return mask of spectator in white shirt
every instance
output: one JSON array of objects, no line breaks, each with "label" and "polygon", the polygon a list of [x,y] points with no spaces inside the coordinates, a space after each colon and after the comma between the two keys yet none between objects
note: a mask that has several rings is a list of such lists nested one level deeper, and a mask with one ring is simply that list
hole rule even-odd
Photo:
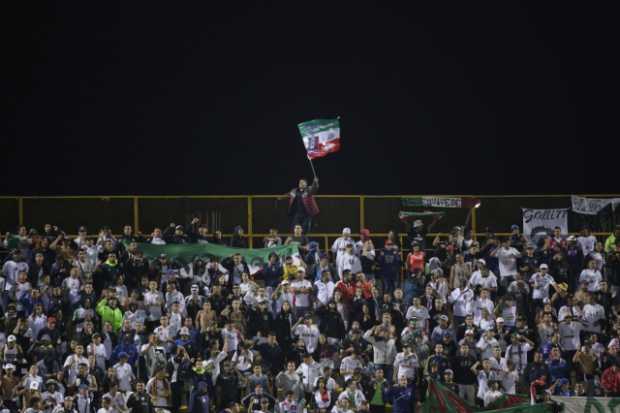
[{"label": "spectator in white shirt", "polygon": [[486,266],[486,261],[481,258],[478,262],[478,270],[472,273],[469,283],[471,288],[475,289],[477,287],[489,289],[491,291],[497,291],[497,278],[493,272],[489,270]]},{"label": "spectator in white shirt", "polygon": [[553,285],[555,289],[555,281],[553,277],[548,273],[549,266],[544,263],[539,266],[539,271],[535,273],[531,276],[529,281],[532,286],[532,297],[537,307],[542,307],[542,300],[549,297],[549,287]]},{"label": "spectator in white shirt", "polygon": [[499,263],[500,283],[503,289],[506,289],[510,283],[514,280],[517,273],[517,259],[521,257],[520,251],[510,245],[510,239],[507,238],[502,241],[502,246],[494,250],[491,255],[497,257]]},{"label": "spectator in white shirt", "polygon": [[337,262],[339,258],[344,252],[347,244],[355,244],[351,236],[351,228],[345,227],[342,232],[342,236],[336,239],[332,245],[332,252],[336,257]]},{"label": "spectator in white shirt", "polygon": [[588,262],[588,268],[584,269],[581,273],[579,278],[579,282],[587,284],[587,292],[598,292],[600,289],[600,283],[603,279],[601,272],[597,268],[597,261],[593,259]]},{"label": "spectator in white shirt", "polygon": [[324,270],[321,275],[321,279],[315,283],[317,301],[316,304],[318,306],[327,306],[328,302],[332,300],[335,287],[335,285],[331,278],[330,270]]},{"label": "spectator in white shirt", "polygon": [[584,227],[581,232],[581,236],[577,237],[577,241],[582,251],[584,258],[594,251],[596,242],[596,237],[592,235],[589,228]]}]

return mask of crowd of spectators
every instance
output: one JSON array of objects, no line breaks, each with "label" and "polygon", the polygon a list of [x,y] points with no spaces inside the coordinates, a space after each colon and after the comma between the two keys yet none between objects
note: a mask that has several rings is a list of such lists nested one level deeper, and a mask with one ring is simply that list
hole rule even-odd
[{"label": "crowd of spectators", "polygon": [[0,411],[105,413],[161,411],[319,413],[384,412],[388,404],[394,413],[413,413],[424,399],[429,380],[440,382],[472,404],[490,406],[505,394],[528,393],[531,387],[539,394],[620,396],[620,293],[620,227],[605,238],[596,238],[586,229],[578,236],[564,236],[558,231],[529,241],[515,224],[504,239],[489,233],[479,242],[462,227],[455,227],[449,236],[429,238],[422,220],[410,225],[404,244],[393,231],[387,238],[373,236],[367,228],[354,238],[347,227],[326,252],[298,224],[285,240],[274,229],[264,240],[264,248],[297,242],[301,257],[272,254],[261,270],[252,274],[242,256],[200,258],[184,263],[164,254],[148,260],[140,249],[140,244],[225,243],[238,248],[247,245],[241,226],[230,239],[212,233],[196,218],[187,226],[171,224],[148,235],[136,234],[129,225],[116,237],[108,227],[94,235],[81,226],[73,238],[52,224],[40,229],[22,228],[0,240],[8,253],[2,265],[0,311]]}]

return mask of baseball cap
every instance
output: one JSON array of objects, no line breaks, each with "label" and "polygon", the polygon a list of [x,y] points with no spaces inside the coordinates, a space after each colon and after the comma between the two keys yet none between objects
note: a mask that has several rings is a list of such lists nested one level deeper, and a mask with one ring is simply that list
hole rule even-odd
[{"label": "baseball cap", "polygon": [[480,259],[479,258],[478,263],[485,265],[486,265],[486,261],[484,259]]},{"label": "baseball cap", "polygon": [[189,328],[187,327],[182,327],[180,330],[180,335],[190,335]]},{"label": "baseball cap", "polygon": [[444,314],[443,314],[439,316],[440,321],[441,320],[448,321],[448,316]]},{"label": "baseball cap", "polygon": [[511,230],[519,229],[519,226],[515,224],[511,225]]},{"label": "baseball cap", "polygon": [[549,268],[547,264],[543,263],[544,264],[540,264],[539,269],[547,269]]},{"label": "baseball cap", "polygon": [[305,268],[301,267],[300,266],[297,270],[298,274],[300,272],[305,273],[306,273],[306,272]]},{"label": "baseball cap", "polygon": [[16,368],[14,364],[10,363],[6,363],[5,365],[4,363],[4,367],[3,365],[4,370],[11,370],[9,369],[15,370]]},{"label": "baseball cap", "polygon": [[351,233],[351,229],[349,227],[345,227],[344,229],[343,227],[342,234],[346,234],[350,235]]},{"label": "baseball cap", "polygon": [[7,339],[7,342],[14,342],[16,341],[16,337],[13,335],[9,335]]},{"label": "baseball cap", "polygon": [[499,317],[496,319],[496,323],[503,323],[504,321],[505,320],[501,317]]},{"label": "baseball cap", "polygon": [[453,370],[451,369],[446,369],[445,371],[444,369],[444,374],[454,374]]}]

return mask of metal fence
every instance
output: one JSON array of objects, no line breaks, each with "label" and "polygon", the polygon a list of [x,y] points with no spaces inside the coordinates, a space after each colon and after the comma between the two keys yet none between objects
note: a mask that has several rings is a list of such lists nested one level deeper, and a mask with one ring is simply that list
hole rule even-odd
[{"label": "metal fence", "polygon": [[[244,227],[250,246],[262,246],[262,238],[274,227],[284,236],[290,232],[287,214],[288,202],[277,195],[249,195],[227,196],[208,195],[204,196],[132,196],[0,197],[0,230],[14,232],[20,225],[40,229],[47,223],[57,225],[68,233],[75,233],[80,225],[88,226],[89,233],[96,233],[102,226],[111,226],[113,233],[120,233],[123,226],[128,224],[144,233],[150,233],[154,227],[162,227],[172,223],[187,225],[196,215],[212,230],[220,230],[228,237],[234,226],[240,225]],[[398,213],[403,209],[402,198],[422,195],[318,195],[317,200],[322,213],[314,220],[311,236],[325,246],[339,236],[344,226],[349,226],[356,235],[363,228],[369,228],[375,237],[383,237],[390,229],[404,236],[407,228],[398,218]],[[469,213],[470,225],[475,237],[484,237],[489,231],[499,235],[506,234],[512,224],[522,225],[521,208],[570,208],[570,195],[507,195],[503,196],[459,195],[459,197],[472,197],[481,199],[481,205],[475,209],[459,208],[443,209],[445,216],[434,227],[430,236],[446,234],[456,225],[463,225]],[[570,213],[568,221],[569,231],[575,232],[587,224],[597,235],[603,235],[611,231],[615,222],[620,222],[620,211],[614,211],[607,214],[588,216]],[[620,197],[620,194],[599,194],[586,196],[603,198]]]}]

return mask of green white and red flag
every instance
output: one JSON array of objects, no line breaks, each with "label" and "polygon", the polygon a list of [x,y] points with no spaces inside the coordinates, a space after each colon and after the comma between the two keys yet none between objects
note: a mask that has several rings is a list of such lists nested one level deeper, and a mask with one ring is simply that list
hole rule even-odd
[{"label": "green white and red flag", "polygon": [[313,159],[320,158],[340,150],[340,123],[339,119],[318,119],[304,122],[298,124],[298,128],[302,138],[309,159]]}]

